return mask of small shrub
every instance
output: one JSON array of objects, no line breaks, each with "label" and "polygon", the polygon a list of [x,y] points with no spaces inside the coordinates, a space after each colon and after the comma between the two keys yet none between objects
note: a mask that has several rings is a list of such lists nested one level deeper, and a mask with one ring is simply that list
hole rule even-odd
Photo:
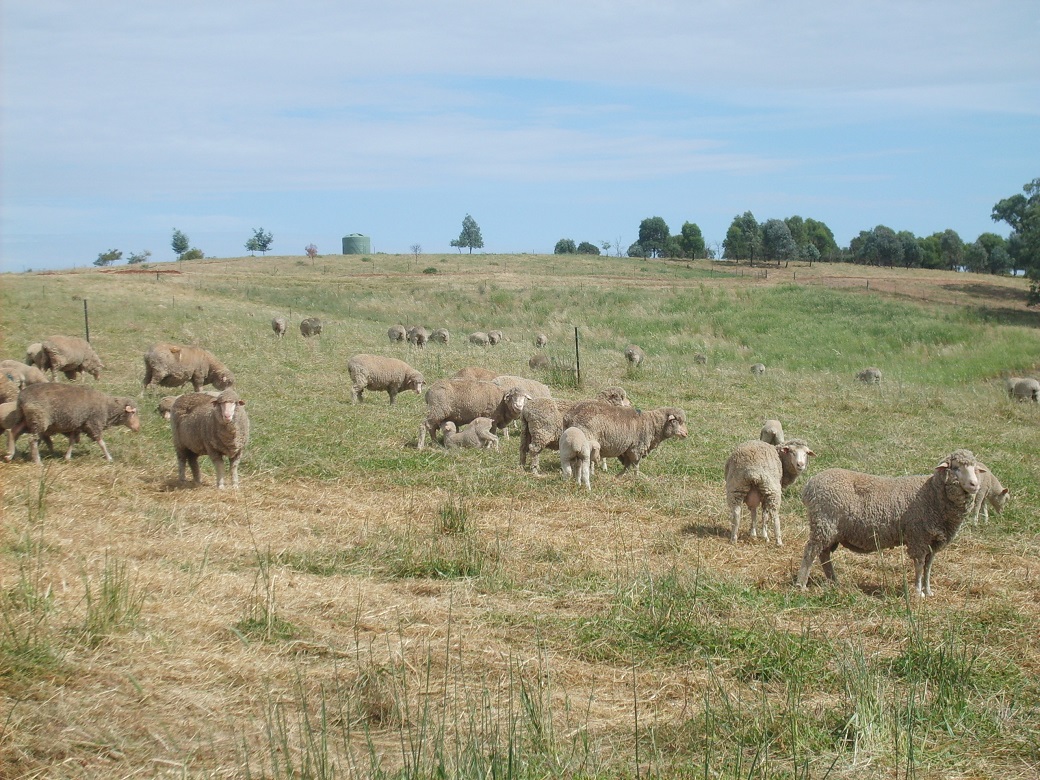
[{"label": "small shrub", "polygon": [[423,271],[424,274],[437,274],[439,270],[435,267],[431,266],[426,268]]}]

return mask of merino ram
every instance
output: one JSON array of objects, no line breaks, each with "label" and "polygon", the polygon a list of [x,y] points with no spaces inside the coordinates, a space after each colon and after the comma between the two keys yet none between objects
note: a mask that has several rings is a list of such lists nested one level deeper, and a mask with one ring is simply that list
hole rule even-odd
[{"label": "merino ram", "polygon": [[641,460],[662,442],[670,438],[685,439],[688,435],[685,411],[674,407],[666,407],[650,410],[641,410],[629,407],[620,407],[601,401],[585,401],[574,405],[564,416],[564,430],[575,425],[600,444],[602,458],[618,458],[624,467],[622,474],[631,468],[638,475]]},{"label": "merino ram", "polygon": [[809,534],[796,580],[798,586],[805,589],[812,563],[818,558],[827,577],[836,581],[831,556],[839,546],[863,554],[904,545],[915,566],[915,589],[918,596],[931,596],[930,574],[935,555],[954,539],[962,523],[973,507],[980,485],[980,475],[987,471],[969,450],[958,449],[942,460],[930,475],[883,477],[842,469],[828,469],[812,477],[803,488],[802,499],[808,513]]},{"label": "merino ram", "polygon": [[144,356],[145,372],[143,380],[143,389],[147,389],[153,384],[164,387],[179,387],[190,382],[197,393],[205,384],[211,384],[220,391],[226,389],[234,384],[234,377],[224,364],[211,353],[201,347],[177,345],[168,343],[159,343],[151,346]]},{"label": "merino ram", "polygon": [[[793,483],[807,468],[808,458],[816,455],[805,441],[793,439],[777,445],[761,440],[748,441],[737,446],[727,460],[725,467],[725,477],[727,504],[731,515],[731,543],[737,544],[742,508],[746,503],[750,512],[750,537],[756,538],[760,529],[763,540],[769,541],[768,525],[771,519],[777,547],[782,545],[779,511],[782,499],[782,489]],[[756,513],[760,506],[762,511],[760,523]]]},{"label": "merino ram", "polygon": [[506,390],[490,382],[471,380],[438,380],[432,384],[426,392],[427,416],[420,428],[418,448],[424,449],[427,434],[435,442],[437,430],[447,421],[459,426],[467,424],[479,417],[487,417],[493,420],[495,429],[503,431],[513,420],[518,419],[529,397],[520,389]]},{"label": "merino ram", "polygon": [[190,465],[195,484],[202,484],[198,457],[205,454],[212,461],[216,476],[216,487],[222,490],[225,486],[224,456],[228,458],[232,487],[239,487],[238,465],[248,443],[250,426],[244,402],[233,389],[225,389],[216,398],[206,393],[189,393],[180,397],[173,406],[170,419],[174,446],[178,463],[178,478],[181,483],[185,483],[185,466]]},{"label": "merino ram", "polygon": [[363,393],[367,390],[388,392],[390,405],[394,405],[399,392],[411,390],[421,395],[425,381],[422,374],[405,362],[397,358],[365,354],[356,354],[349,359],[347,366],[351,379],[351,395],[353,404],[363,400]]}]

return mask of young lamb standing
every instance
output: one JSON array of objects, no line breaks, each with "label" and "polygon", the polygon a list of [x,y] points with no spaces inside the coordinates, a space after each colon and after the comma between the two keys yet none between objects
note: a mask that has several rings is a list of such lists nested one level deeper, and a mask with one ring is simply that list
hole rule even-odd
[{"label": "young lamb standing", "polygon": [[802,499],[808,512],[809,536],[795,584],[805,589],[811,565],[818,557],[828,579],[836,581],[831,556],[839,545],[858,553],[867,553],[904,545],[915,566],[915,589],[918,596],[931,596],[930,573],[935,555],[951,542],[971,509],[980,486],[979,474],[986,472],[969,450],[959,449],[947,456],[930,475],[883,477],[841,469],[828,469],[812,477],[803,488]]},{"label": "young lamb standing", "polygon": [[56,335],[42,341],[43,361],[42,370],[50,370],[53,376],[60,371],[70,380],[78,379],[82,372],[90,373],[97,381],[104,366],[91,344],[84,339],[75,337]]},{"label": "young lamb standing", "polygon": [[182,396],[175,402],[171,412],[171,427],[181,483],[185,482],[185,465],[190,465],[195,484],[202,484],[198,461],[199,455],[207,455],[213,463],[216,476],[216,487],[222,490],[225,486],[224,456],[228,457],[233,488],[239,487],[238,465],[248,442],[250,425],[245,403],[233,389],[226,389],[215,398],[205,393],[189,393]]},{"label": "young lamb standing", "polygon": [[103,439],[103,432],[107,428],[123,424],[135,433],[141,428],[135,402],[131,398],[114,397],[88,387],[49,383],[40,383],[23,388],[18,397],[17,409],[24,419],[13,428],[13,435],[9,435],[9,446],[6,458],[9,462],[14,456],[14,441],[23,431],[31,434],[31,457],[36,464],[41,463],[38,446],[39,439],[58,433],[66,435],[70,441],[64,460],[71,460],[73,446],[84,432],[100,446],[106,460],[111,462],[112,458]]},{"label": "young lamb standing", "polygon": [[760,432],[760,440],[770,444],[776,445],[783,444],[785,438],[781,422],[774,419],[766,419]]},{"label": "young lamb standing", "polygon": [[[564,416],[579,402],[558,400],[547,398],[536,398],[526,402],[521,417],[520,466],[524,470],[530,457],[532,474],[538,475],[540,454],[544,449],[558,450],[560,437],[564,430]],[[608,387],[599,393],[595,400],[601,401],[620,407],[632,407],[626,392],[622,387]]]},{"label": "young lamb standing", "polygon": [[211,384],[220,391],[234,385],[234,375],[214,355],[201,347],[178,345],[166,343],[158,343],[151,346],[144,356],[145,372],[143,380],[143,391],[155,384],[164,387],[179,387],[190,382],[197,393],[204,384]]},{"label": "young lamb standing", "polygon": [[622,474],[631,468],[638,476],[641,459],[652,451],[662,442],[671,438],[685,439],[688,435],[685,412],[678,408],[666,407],[650,410],[641,410],[629,407],[620,407],[600,401],[584,401],[574,405],[564,416],[563,428],[577,426],[600,445],[602,458],[618,458],[624,467]]},{"label": "young lamb standing", "polygon": [[[769,542],[768,526],[771,518],[777,547],[782,545],[779,511],[782,499],[782,489],[793,483],[807,468],[808,458],[816,455],[805,442],[799,439],[792,439],[776,446],[761,440],[748,441],[737,446],[725,464],[725,473],[727,504],[731,515],[731,543],[737,544],[742,508],[745,503],[750,511],[750,537],[756,538],[760,529],[763,540]],[[762,511],[760,524],[756,516],[759,506]]]},{"label": "young lamb standing", "polygon": [[561,471],[564,479],[569,480],[573,474],[575,479],[579,486],[583,485],[591,492],[591,474],[594,473],[595,464],[601,460],[601,451],[598,443],[578,427],[570,427],[563,431],[559,440],[559,448],[561,463]]},{"label": "young lamb standing", "polygon": [[394,405],[398,392],[412,390],[418,394],[422,393],[424,382],[423,375],[404,361],[395,358],[365,354],[356,354],[349,359],[347,366],[352,382],[351,396],[353,404],[362,401],[365,390],[384,391],[388,392],[390,405]]},{"label": "young lamb standing", "polygon": [[989,516],[989,509],[991,505],[996,513],[1001,513],[1010,498],[1008,489],[1004,487],[994,472],[979,461],[977,472],[979,483],[979,489],[974,498],[971,511],[973,524],[978,525],[981,512],[983,522],[988,522]]},{"label": "young lamb standing", "polygon": [[477,417],[463,431],[458,432],[455,423],[447,421],[440,426],[444,445],[448,449],[471,448],[499,449],[499,438],[493,433],[494,421],[487,417]]}]

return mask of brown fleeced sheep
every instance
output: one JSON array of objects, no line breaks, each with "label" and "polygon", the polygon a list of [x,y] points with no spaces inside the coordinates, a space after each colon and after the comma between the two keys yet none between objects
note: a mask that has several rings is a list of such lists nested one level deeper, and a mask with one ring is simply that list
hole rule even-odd
[{"label": "brown fleeced sheep", "polygon": [[[539,474],[539,462],[540,454],[544,449],[559,450],[559,439],[564,430],[564,416],[579,401],[566,401],[549,398],[539,398],[526,401],[521,417],[520,464],[522,469],[526,468],[529,457],[533,474]],[[630,407],[631,404],[624,389],[619,387],[608,387],[599,393],[595,399],[621,407]]]},{"label": "brown fleeced sheep", "polygon": [[305,337],[309,337],[322,334],[323,328],[323,324],[321,320],[315,317],[309,317],[301,321],[300,326],[301,335]]},{"label": "brown fleeced sheep", "polygon": [[182,396],[175,402],[170,417],[174,448],[178,462],[178,476],[181,483],[185,482],[185,466],[190,465],[195,484],[202,484],[198,460],[200,455],[207,455],[213,464],[216,476],[216,487],[222,490],[225,486],[224,456],[228,458],[232,487],[239,487],[238,465],[248,443],[250,426],[245,403],[233,389],[225,389],[216,398],[204,393],[189,393]]},{"label": "brown fleeced sheep", "polygon": [[60,371],[68,380],[75,380],[84,372],[91,374],[97,380],[104,366],[101,360],[89,342],[79,337],[56,335],[42,341],[43,363],[42,370],[50,370],[53,378]]},{"label": "brown fleeced sheep", "polygon": [[41,342],[35,342],[27,345],[25,361],[26,365],[36,366],[38,369],[45,360],[45,355]]},{"label": "brown fleeced sheep", "polygon": [[487,332],[489,346],[496,346],[504,340],[504,336],[502,331],[496,330],[491,330]]},{"label": "brown fleeced sheep", "polygon": [[457,426],[468,424],[478,417],[488,417],[493,420],[496,429],[504,431],[508,424],[520,416],[527,398],[526,394],[517,389],[507,391],[491,382],[468,380],[438,380],[432,384],[426,392],[427,416],[420,428],[418,448],[423,450],[427,435],[436,442],[436,432],[444,422],[452,422]]},{"label": "brown fleeced sheep", "polygon": [[624,356],[630,365],[638,367],[644,362],[646,356],[643,350],[638,345],[630,344],[624,349]]},{"label": "brown fleeced sheep", "polygon": [[277,316],[272,319],[271,324],[273,331],[277,337],[282,338],[287,331],[288,323],[287,319],[285,317]]},{"label": "brown fleeced sheep", "polygon": [[429,330],[423,326],[413,326],[407,330],[407,340],[410,346],[419,349],[424,349],[429,339]]},{"label": "brown fleeced sheep", "polygon": [[534,340],[534,344],[537,349],[543,349],[548,343],[548,338],[546,334],[540,332],[535,335]]},{"label": "brown fleeced sheep", "polygon": [[857,373],[857,380],[866,384],[880,384],[882,379],[882,371],[876,367],[869,367],[862,370]]},{"label": "brown fleeced sheep", "polygon": [[411,389],[418,394],[422,393],[424,382],[423,375],[404,361],[395,358],[366,354],[356,354],[349,359],[347,365],[352,384],[351,391],[352,403],[363,401],[363,393],[367,390],[388,392],[390,405],[395,404],[397,393]]},{"label": "brown fleeced sheep", "polygon": [[600,401],[584,401],[573,406],[564,416],[564,429],[574,426],[580,427],[600,445],[602,458],[618,458],[624,467],[622,474],[631,469],[638,475],[641,460],[662,442],[671,438],[685,439],[688,435],[685,411],[674,407],[666,407],[650,410],[641,410],[629,407],[620,407]]},{"label": "brown fleeced sheep", "polygon": [[1015,382],[1012,391],[1012,397],[1020,401],[1040,402],[1040,382],[1033,378],[1022,378]]},{"label": "brown fleeced sheep", "polygon": [[764,375],[766,368],[763,363],[759,362],[752,365],[750,369],[752,375],[756,377],[760,377]]},{"label": "brown fleeced sheep", "polygon": [[[24,388],[19,394],[17,407],[23,419],[14,429],[14,440],[23,432],[31,433],[31,457],[36,464],[41,463],[38,447],[38,439],[58,433],[68,436],[69,446],[64,458],[70,461],[73,447],[83,432],[100,445],[106,461],[113,461],[103,438],[104,429],[123,424],[135,433],[141,428],[135,402],[131,398],[114,397],[88,387],[49,383],[39,383]],[[7,460],[13,459],[13,440],[9,440]]]},{"label": "brown fleeced sheep", "polygon": [[514,388],[518,388],[527,394],[529,398],[547,398],[551,397],[551,391],[545,384],[535,380],[512,375],[499,375],[489,381],[507,390]]},{"label": "brown fleeced sheep", "polygon": [[15,360],[8,359],[0,362],[0,374],[6,376],[20,388],[33,384],[41,383],[45,383],[49,381],[47,375],[36,366],[27,365]]},{"label": "brown fleeced sheep", "polygon": [[[170,419],[172,410],[174,403],[182,396],[177,395],[173,396],[166,396],[161,399],[157,406],[158,413],[166,420]],[[219,395],[220,391],[212,390],[202,392],[215,398]]]},{"label": "brown fleeced sheep", "polygon": [[[769,541],[768,525],[771,518],[777,547],[782,545],[779,511],[782,499],[782,489],[792,484],[807,467],[809,457],[816,456],[805,441],[797,439],[786,440],[783,444],[774,445],[760,439],[746,442],[737,446],[727,460],[725,467],[726,498],[731,515],[731,543],[737,544],[742,508],[745,503],[749,507],[751,519],[750,537],[756,538],[760,527],[762,539]],[[762,510],[760,523],[757,515],[759,506]]]},{"label": "brown fleeced sheep", "polygon": [[528,364],[530,369],[535,370],[549,368],[551,364],[551,359],[545,354],[540,352],[535,354],[529,359]]},{"label": "brown fleeced sheep", "polygon": [[200,347],[159,343],[151,346],[144,356],[145,374],[143,381],[143,390],[154,384],[164,387],[179,387],[190,382],[197,393],[206,384],[211,384],[220,391],[234,385],[234,375],[211,353]]}]

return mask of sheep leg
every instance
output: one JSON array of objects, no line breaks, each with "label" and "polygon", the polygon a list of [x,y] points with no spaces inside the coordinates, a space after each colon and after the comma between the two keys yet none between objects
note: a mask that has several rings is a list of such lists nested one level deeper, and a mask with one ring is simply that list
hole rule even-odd
[{"label": "sheep leg", "polygon": [[12,429],[7,430],[8,440],[8,447],[5,460],[9,462],[13,460],[15,453],[15,445],[18,437],[27,430],[24,420],[20,420]]},{"label": "sheep leg", "polygon": [[229,458],[232,487],[236,489],[239,487],[238,465],[241,458],[241,453],[237,456]]},{"label": "sheep leg", "polygon": [[730,540],[732,544],[736,544],[738,540],[739,529],[741,517],[741,511],[742,501],[736,501],[734,496],[731,500],[731,535]]},{"label": "sheep leg", "polygon": [[591,491],[590,470],[590,460],[582,460],[579,469],[579,485],[584,485],[588,491]]},{"label": "sheep leg", "polygon": [[225,489],[225,473],[223,455],[211,454],[210,459],[214,467],[216,478],[216,487],[219,489]]},{"label": "sheep leg", "polygon": [[[42,462],[39,455],[38,436],[37,434],[32,434],[30,440],[30,452],[32,460],[36,464],[41,464]],[[70,450],[71,448],[71,439],[70,441]]]},{"label": "sheep leg", "polygon": [[361,389],[355,386],[351,387],[351,400],[353,404],[357,404],[361,398]]},{"label": "sheep leg", "polygon": [[[768,514],[772,516],[772,523],[777,547],[782,546],[782,542],[779,510],[776,505],[771,505],[768,510]],[[768,536],[765,529],[765,523],[763,526],[763,535],[766,541],[768,541]],[[766,514],[765,510],[763,514]]]},{"label": "sheep leg", "polygon": [[798,573],[796,577],[796,585],[804,590],[806,587],[810,569],[817,556],[819,551],[817,546],[813,544],[812,538],[806,544],[803,554],[801,565]]},{"label": "sheep leg", "polygon": [[830,581],[837,582],[831,559],[831,555],[837,548],[838,544],[836,543],[827,547],[820,551],[819,556],[820,562],[825,574]]},{"label": "sheep leg", "polygon": [[389,405],[394,405],[395,403],[398,391],[393,388],[388,388],[387,392],[389,396]]}]

